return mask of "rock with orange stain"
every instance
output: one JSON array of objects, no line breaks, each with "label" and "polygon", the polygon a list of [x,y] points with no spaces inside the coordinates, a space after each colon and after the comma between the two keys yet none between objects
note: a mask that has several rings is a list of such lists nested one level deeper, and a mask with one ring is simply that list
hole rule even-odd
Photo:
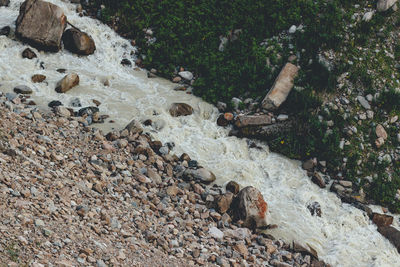
[{"label": "rock with orange stain", "polygon": [[263,228],[267,227],[267,221],[266,217],[267,207],[268,207],[260,191],[254,187],[250,186],[244,188],[240,191],[232,205],[232,209],[234,214],[234,220],[243,220],[243,226],[250,228],[250,229]]}]

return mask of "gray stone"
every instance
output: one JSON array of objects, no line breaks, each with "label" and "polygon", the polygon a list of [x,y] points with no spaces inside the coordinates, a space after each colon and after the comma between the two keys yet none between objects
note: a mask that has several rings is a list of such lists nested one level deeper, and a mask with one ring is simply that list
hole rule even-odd
[{"label": "gray stone", "polygon": [[10,0],[0,0],[0,6],[8,6],[10,2]]},{"label": "gray stone", "polygon": [[380,12],[384,12],[391,8],[397,1],[398,0],[379,0],[377,4],[377,10]]},{"label": "gray stone", "polygon": [[23,85],[19,85],[14,88],[14,92],[18,94],[32,94],[32,89],[27,86]]},{"label": "gray stone", "polygon": [[223,238],[224,237],[224,233],[222,231],[215,227],[211,227],[209,230],[209,235],[214,238],[219,240]]},{"label": "gray stone", "polygon": [[192,80],[193,78],[193,74],[191,72],[187,71],[182,71],[178,73],[181,77],[187,80]]},{"label": "gray stone", "polygon": [[203,183],[205,183],[207,184],[212,182],[215,181],[216,177],[215,176],[212,172],[207,170],[204,168],[200,168],[195,170],[191,169],[187,169],[184,171],[184,175],[187,179],[192,180],[197,180]]},{"label": "gray stone", "polygon": [[369,110],[367,109],[371,109],[371,107],[367,100],[362,96],[357,96],[357,99],[360,104],[366,109]]}]

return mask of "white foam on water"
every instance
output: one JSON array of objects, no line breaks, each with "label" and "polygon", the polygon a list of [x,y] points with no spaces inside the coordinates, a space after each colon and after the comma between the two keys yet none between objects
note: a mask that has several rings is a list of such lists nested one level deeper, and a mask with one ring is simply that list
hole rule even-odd
[{"label": "white foam on water", "polygon": [[[321,259],[335,266],[400,266],[400,256],[390,242],[380,235],[365,213],[347,204],[343,204],[336,195],[314,185],[300,167],[299,163],[274,153],[269,153],[267,145],[257,142],[261,149],[248,147],[247,140],[228,136],[229,129],[218,127],[215,122],[218,114],[216,108],[191,95],[173,90],[174,84],[164,79],[148,79],[144,71],[122,66],[119,62],[124,58],[130,58],[130,54],[134,49],[129,43],[108,27],[88,17],[79,17],[75,10],[75,5],[56,0],[50,0],[65,11],[69,22],[91,35],[95,41],[97,49],[93,55],[81,57],[64,50],[57,53],[43,53],[33,49],[39,57],[31,60],[21,58],[21,53],[28,45],[0,35],[0,91],[9,92],[17,85],[26,84],[34,90],[33,97],[44,108],[50,100],[61,100],[66,106],[74,98],[78,97],[84,106],[93,105],[92,99],[101,101],[100,112],[111,116],[117,123],[101,126],[108,129],[112,127],[121,128],[134,118],[140,120],[151,119],[159,126],[165,126],[160,130],[145,127],[157,139],[163,142],[174,142],[176,146],[173,152],[178,155],[185,152],[216,174],[218,183],[222,184],[230,180],[235,180],[243,186],[252,185],[258,188],[263,194],[269,206],[268,217],[270,223],[280,225],[277,229],[271,230],[271,234],[287,241],[295,240],[313,247],[318,253]],[[55,71],[60,68],[65,68],[69,72],[77,72],[80,77],[80,85],[65,94],[57,94],[54,89],[57,82],[65,75]],[[11,0],[10,8],[0,7],[0,27],[10,26],[15,30],[15,21],[18,15],[21,0]],[[196,109],[192,116],[174,118],[169,115],[168,108],[174,102],[186,102]],[[320,202],[323,217],[312,216],[306,206],[313,201]],[[44,74],[47,78],[45,83],[31,83],[32,74]],[[104,80],[109,80],[110,86],[104,86]],[[44,69],[40,68],[43,61]]]}]

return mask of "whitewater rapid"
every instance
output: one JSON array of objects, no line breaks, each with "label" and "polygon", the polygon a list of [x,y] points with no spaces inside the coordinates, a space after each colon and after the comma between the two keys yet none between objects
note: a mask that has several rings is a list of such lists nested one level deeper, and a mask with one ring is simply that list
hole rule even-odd
[{"label": "whitewater rapid", "polygon": [[[83,106],[93,105],[92,99],[101,101],[100,110],[102,114],[108,114],[116,123],[101,126],[106,129],[121,129],[133,118],[140,120],[151,119],[155,126],[145,129],[162,142],[173,142],[177,145],[172,152],[179,155],[184,152],[215,173],[219,185],[233,179],[243,186],[252,185],[258,188],[263,194],[269,206],[268,216],[270,224],[278,224],[278,228],[270,231],[273,236],[289,241],[294,240],[314,247],[321,259],[335,266],[400,266],[400,256],[396,250],[385,238],[380,235],[365,213],[347,204],[342,203],[334,194],[313,184],[300,167],[298,162],[270,152],[265,144],[257,142],[261,149],[249,148],[247,140],[228,136],[229,129],[218,127],[215,123],[218,113],[216,108],[191,95],[173,90],[175,84],[163,79],[148,79],[145,71],[129,67],[124,67],[120,63],[123,58],[131,59],[131,53],[134,49],[129,42],[118,36],[113,30],[97,21],[87,17],[79,17],[75,11],[76,5],[57,0],[49,0],[62,8],[71,23],[92,36],[97,46],[96,53],[87,57],[79,57],[64,50],[54,54],[35,51],[39,57],[31,60],[21,58],[22,51],[28,46],[4,36],[0,36],[0,91],[9,92],[17,85],[27,85],[32,88],[35,101],[43,108],[52,100],[59,100],[67,106],[72,99],[79,97]],[[80,85],[65,94],[59,94],[54,91],[55,85],[65,74],[55,71],[61,68],[80,74]],[[0,7],[0,28],[10,25],[15,30],[15,23],[22,0],[11,0],[10,7]],[[167,111],[172,102],[184,102],[189,104],[196,110],[192,116],[172,118]],[[323,217],[312,216],[306,206],[313,201],[320,202]],[[43,74],[47,76],[46,83],[31,83],[31,76],[35,74]],[[109,86],[104,85],[104,81],[109,81]],[[397,217],[394,226],[399,226]]]}]

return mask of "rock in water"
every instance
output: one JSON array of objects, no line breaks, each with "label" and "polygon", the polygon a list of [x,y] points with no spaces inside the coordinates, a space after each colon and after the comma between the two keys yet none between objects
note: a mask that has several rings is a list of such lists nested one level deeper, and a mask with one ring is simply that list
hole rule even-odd
[{"label": "rock in water", "polygon": [[61,38],[66,26],[67,19],[61,8],[53,4],[39,0],[26,0],[21,6],[19,15],[16,22],[16,36],[29,43],[33,46],[43,50],[56,52],[60,50]]},{"label": "rock in water", "polygon": [[43,82],[46,78],[46,76],[41,74],[36,74],[32,76],[31,79],[33,83],[39,83]]},{"label": "rock in water", "polygon": [[138,133],[142,133],[143,131],[143,129],[141,125],[138,121],[134,119],[135,120],[133,120],[124,128],[126,129],[130,132],[129,133],[133,134]]},{"label": "rock in water", "polygon": [[26,48],[22,53],[22,57],[25,58],[32,59],[37,57],[37,56],[34,51],[33,52],[30,48]]},{"label": "rock in water", "polygon": [[32,94],[32,89],[27,86],[23,85],[18,85],[20,86],[16,86],[14,89],[14,92],[18,94]]},{"label": "rock in water", "polygon": [[10,0],[0,0],[0,6],[8,6],[10,2]]},{"label": "rock in water", "polygon": [[298,67],[288,62],[281,71],[274,83],[272,87],[264,99],[262,103],[262,108],[269,110],[277,110],[280,106],[286,99],[292,89],[294,85],[294,80],[298,73]]},{"label": "rock in water", "polygon": [[393,216],[388,215],[384,214],[373,213],[372,216],[372,220],[378,227],[387,226],[391,225],[393,222]]},{"label": "rock in water", "polygon": [[377,4],[377,10],[380,12],[384,12],[386,11],[394,5],[397,1],[398,0],[379,0]]},{"label": "rock in water", "polygon": [[261,229],[267,227],[267,218],[266,220],[267,205],[260,191],[252,186],[249,186],[242,189],[237,196],[231,206],[233,211],[235,220],[242,220],[245,227],[252,229],[261,228]]},{"label": "rock in water", "polygon": [[76,29],[72,28],[65,31],[62,38],[64,45],[65,48],[73,53],[75,53],[81,55],[88,55],[93,54],[96,49],[95,43],[93,39],[87,34]]},{"label": "rock in water", "polygon": [[215,181],[216,177],[215,176],[212,172],[207,170],[204,168],[200,168],[195,170],[191,169],[186,169],[184,172],[184,176],[189,180],[195,180],[208,184],[214,181]]},{"label": "rock in water", "polygon": [[399,231],[395,228],[391,226],[384,226],[382,227],[378,227],[378,231],[390,241],[397,249],[400,254],[400,231]]},{"label": "rock in water", "polygon": [[191,115],[193,112],[193,108],[189,105],[185,103],[174,103],[169,110],[170,114],[174,117]]},{"label": "rock in water", "polygon": [[63,79],[58,82],[55,90],[59,93],[64,93],[68,91],[79,84],[79,77],[77,74],[73,73],[66,75]]},{"label": "rock in water", "polygon": [[0,29],[0,35],[3,35],[8,36],[10,34],[11,28],[8,26],[6,26]]}]

